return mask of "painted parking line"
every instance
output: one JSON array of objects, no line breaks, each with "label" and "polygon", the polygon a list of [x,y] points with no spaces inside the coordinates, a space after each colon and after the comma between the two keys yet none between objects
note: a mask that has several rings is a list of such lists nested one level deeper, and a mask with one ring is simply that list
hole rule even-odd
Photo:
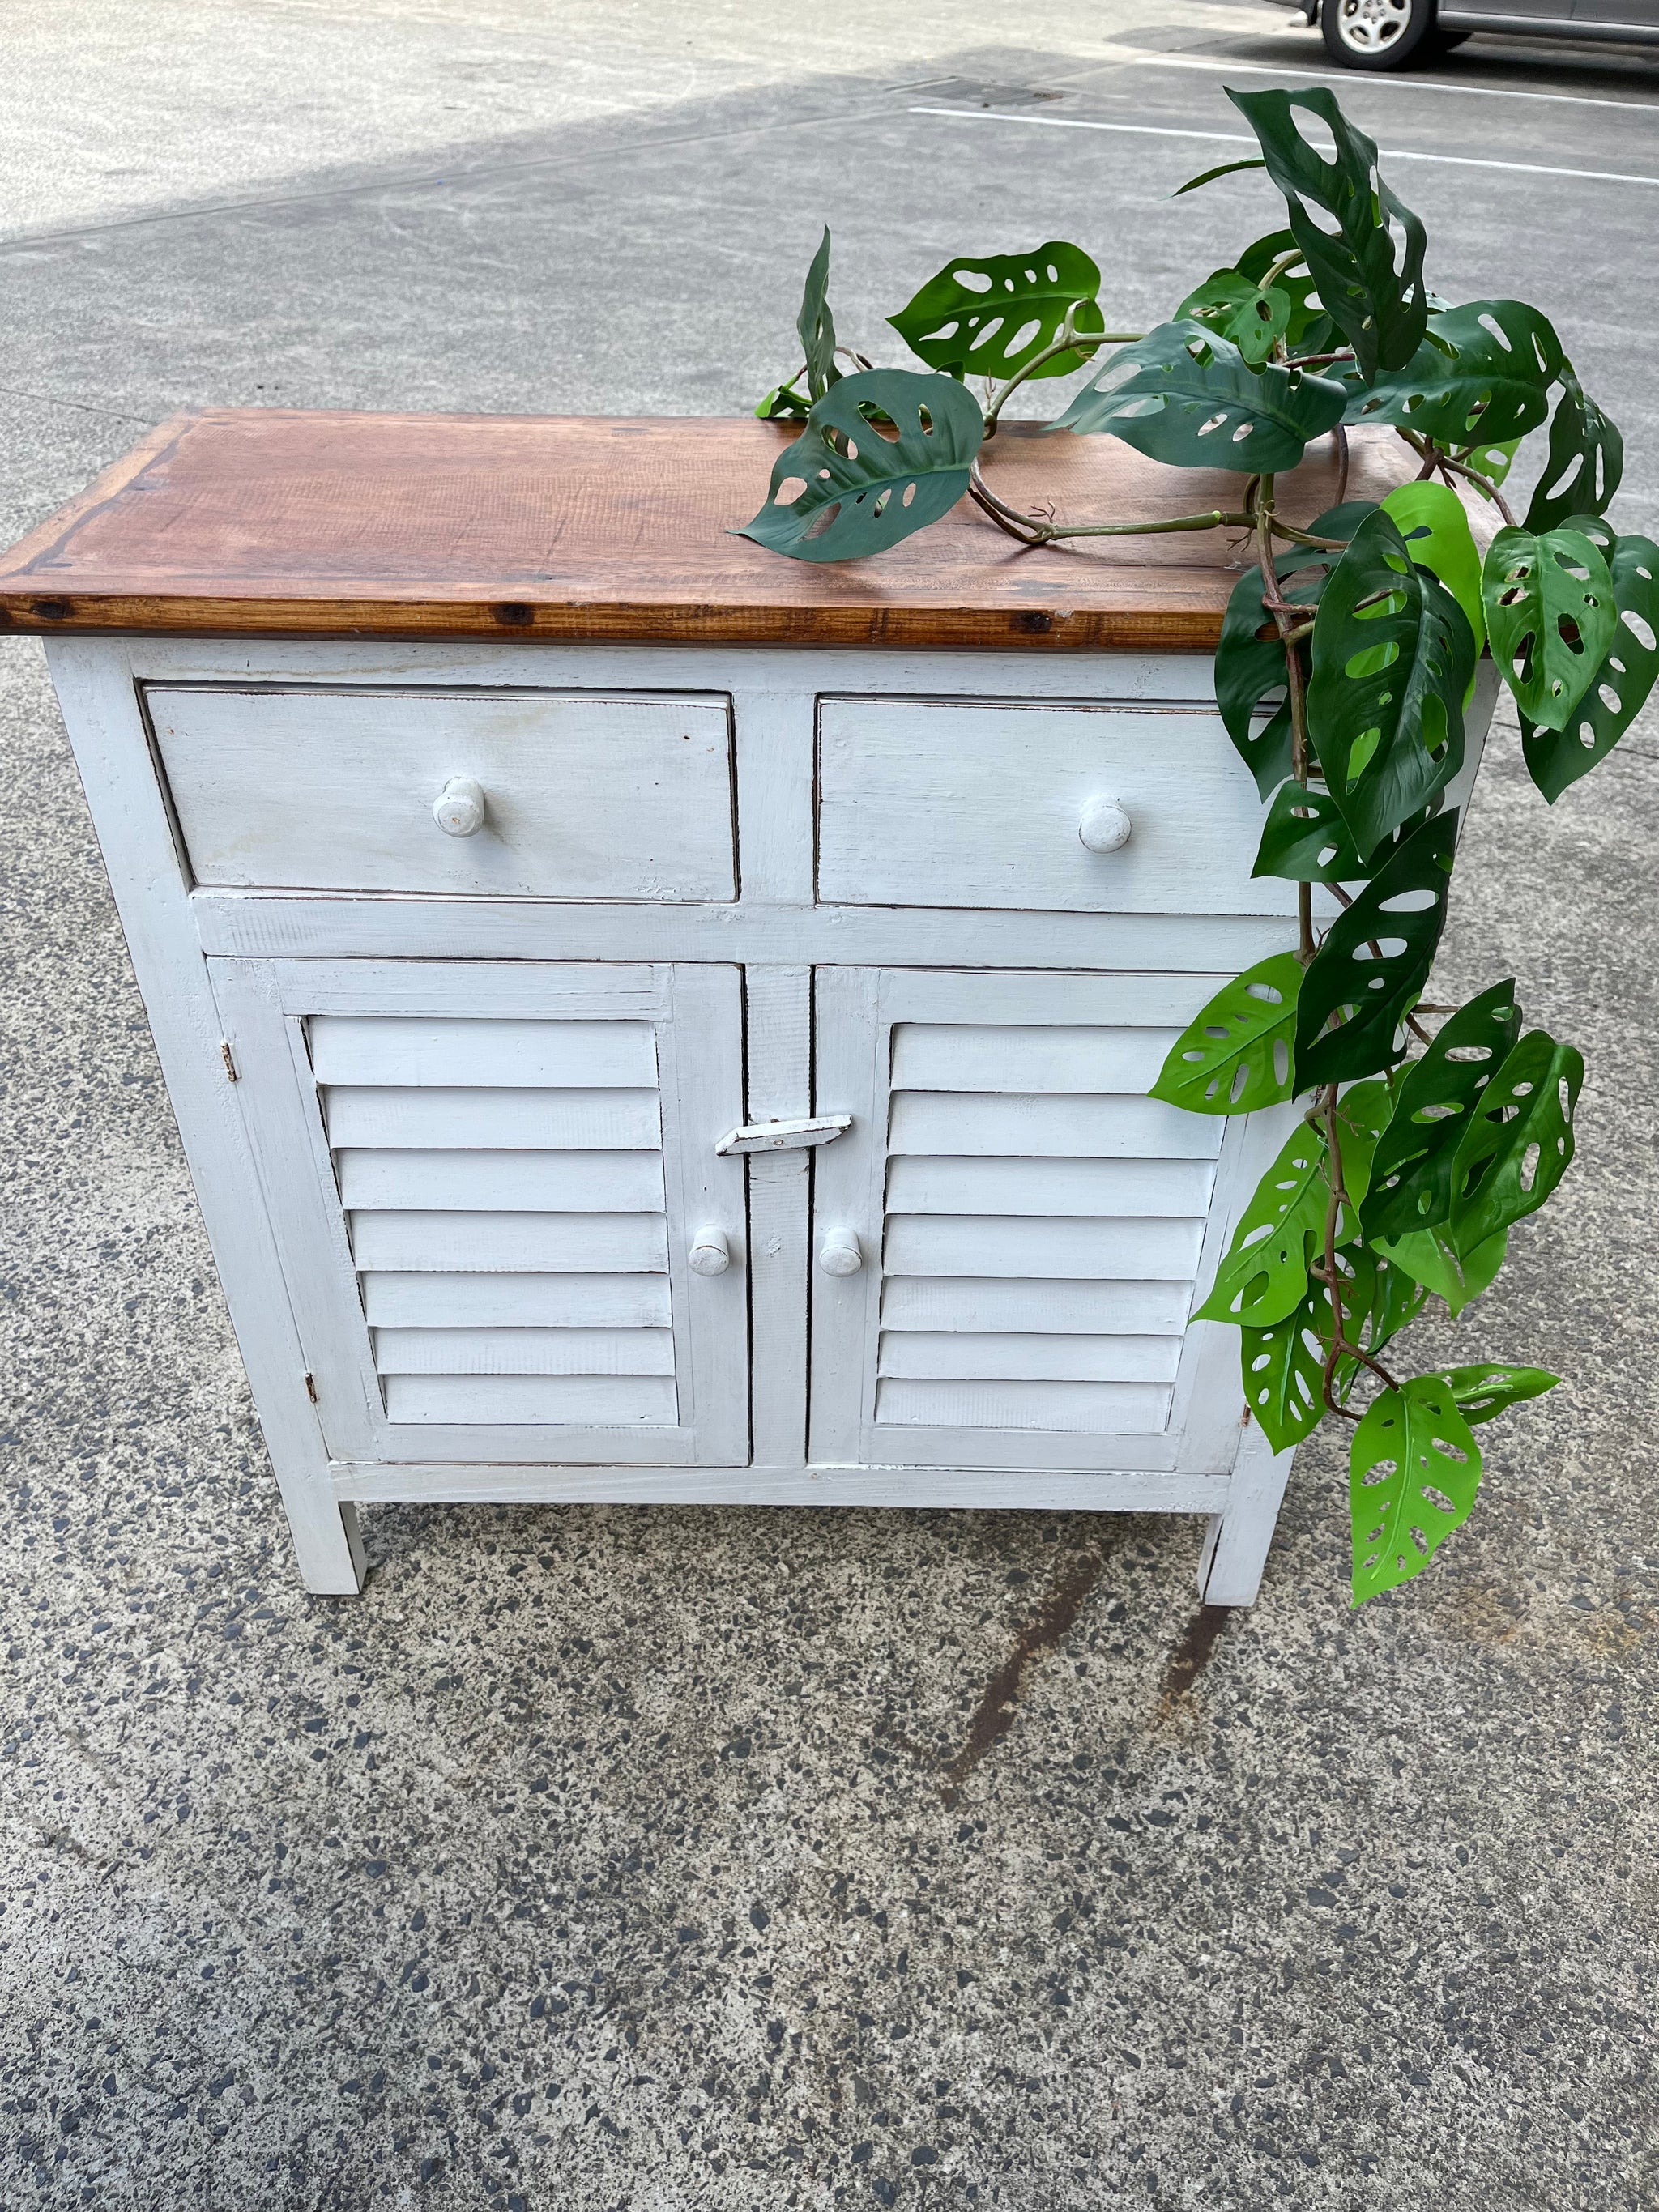
[{"label": "painted parking line", "polygon": [[[976,121],[990,121],[1029,126],[1092,131],[1131,135],[1148,135],[1257,148],[1255,137],[1169,126],[1135,125],[1085,118],[1008,114],[993,111],[911,106],[908,113]],[[1523,173],[1659,187],[1659,176],[1613,173],[1440,154],[1412,149],[1379,149],[1380,157],[1390,161],[1415,161]]]},{"label": "painted parking line", "polygon": [[[1646,100],[1494,88],[1449,82],[1370,73],[1362,80],[1366,89],[1422,92],[1628,110],[1659,115],[1659,98]],[[1125,47],[1123,65],[1227,74],[1251,74],[1300,78],[1340,87],[1345,91],[1361,89],[1354,73],[1337,69],[1319,70],[1186,55],[1170,55]]]}]

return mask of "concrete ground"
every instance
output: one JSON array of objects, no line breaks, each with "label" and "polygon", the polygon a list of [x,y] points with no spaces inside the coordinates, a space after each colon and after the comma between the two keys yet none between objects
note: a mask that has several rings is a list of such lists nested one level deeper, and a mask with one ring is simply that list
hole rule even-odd
[{"label": "concrete ground", "polygon": [[[1562,1388],[1494,1430],[1478,1513],[1418,1587],[1348,1613],[1339,1447],[1304,1451],[1256,1608],[1194,1615],[1194,1523],[1086,1517],[642,1510],[376,1510],[367,1522],[376,1571],[358,1601],[302,1595],[125,952],[36,647],[0,651],[7,984],[4,1894],[0,1920],[0,2205],[133,2212],[423,2205],[467,2212],[753,2212],[835,2204],[1091,2212],[1109,2206],[1633,2212],[1656,2200],[1654,1716],[1659,1042],[1659,717],[1550,812],[1500,731],[1469,830],[1441,981],[1459,994],[1513,970],[1534,1018],[1582,1042],[1590,1064],[1577,1166],[1492,1293],[1424,1358],[1526,1357],[1561,1370]],[[1165,202],[1222,145],[1022,117],[1231,133],[1222,84],[1311,82],[1323,52],[1294,19],[1245,1],[764,9],[708,0],[69,0],[8,13],[0,151],[0,527],[21,532],[167,412],[185,404],[729,413],[787,368],[799,271],[828,218],[842,328],[864,341],[951,249],[1070,234],[1095,248],[1119,313],[1153,315],[1267,219],[1259,181]],[[1538,301],[1631,442],[1626,526],[1659,525],[1659,416],[1650,367],[1659,212],[1659,57],[1476,40],[1423,76],[1342,85],[1431,231],[1437,288]]]}]

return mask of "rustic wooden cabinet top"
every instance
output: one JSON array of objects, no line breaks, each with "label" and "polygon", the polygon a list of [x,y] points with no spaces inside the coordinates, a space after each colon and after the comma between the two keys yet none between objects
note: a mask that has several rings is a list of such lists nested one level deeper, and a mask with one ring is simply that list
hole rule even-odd
[{"label": "rustic wooden cabinet top", "polygon": [[[789,562],[729,533],[756,512],[787,433],[752,419],[536,418],[234,410],[174,416],[0,560],[0,628],[57,634],[96,630],[431,638],[496,637],[961,648],[1200,650],[1213,647],[1228,595],[1249,556],[1238,532],[1216,531],[1023,550],[964,502],[944,521],[883,556],[836,568]],[[987,479],[1017,507],[1048,500],[1058,520],[1158,519],[1236,505],[1244,481],[1234,472],[1172,470],[1110,438],[1046,437],[1008,425],[987,453]],[[1336,498],[1339,471],[1329,440],[1280,489],[1284,512],[1305,521]],[[1396,441],[1355,438],[1348,495],[1377,497],[1399,474]]]}]

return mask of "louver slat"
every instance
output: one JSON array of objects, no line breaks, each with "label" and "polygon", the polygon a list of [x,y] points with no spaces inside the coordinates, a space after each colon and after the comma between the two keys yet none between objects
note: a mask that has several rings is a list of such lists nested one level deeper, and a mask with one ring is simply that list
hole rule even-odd
[{"label": "louver slat", "polygon": [[651,1023],[629,1019],[509,1019],[335,1014],[312,1018],[307,1032],[346,1228],[389,1421],[453,1426],[673,1425],[678,1419],[655,1036]]}]

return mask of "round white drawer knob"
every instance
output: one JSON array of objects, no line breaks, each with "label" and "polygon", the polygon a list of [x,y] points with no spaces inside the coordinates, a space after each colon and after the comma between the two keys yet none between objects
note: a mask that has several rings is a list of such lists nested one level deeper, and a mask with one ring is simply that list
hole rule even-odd
[{"label": "round white drawer knob", "polygon": [[1082,843],[1091,851],[1103,854],[1118,850],[1129,840],[1133,827],[1130,817],[1116,799],[1105,795],[1094,795],[1085,803],[1078,831]]},{"label": "round white drawer knob", "polygon": [[722,1231],[713,1227],[699,1230],[689,1252],[689,1264],[693,1272],[703,1276],[717,1276],[727,1271],[731,1262],[731,1255],[726,1237]]},{"label": "round white drawer knob", "polygon": [[438,827],[450,836],[465,837],[475,834],[483,823],[486,798],[480,784],[471,778],[457,777],[450,779],[435,801],[432,811]]},{"label": "round white drawer knob", "polygon": [[859,1238],[852,1230],[835,1229],[827,1231],[819,1249],[817,1264],[823,1272],[834,1277],[848,1277],[859,1272],[864,1264],[864,1257]]}]

